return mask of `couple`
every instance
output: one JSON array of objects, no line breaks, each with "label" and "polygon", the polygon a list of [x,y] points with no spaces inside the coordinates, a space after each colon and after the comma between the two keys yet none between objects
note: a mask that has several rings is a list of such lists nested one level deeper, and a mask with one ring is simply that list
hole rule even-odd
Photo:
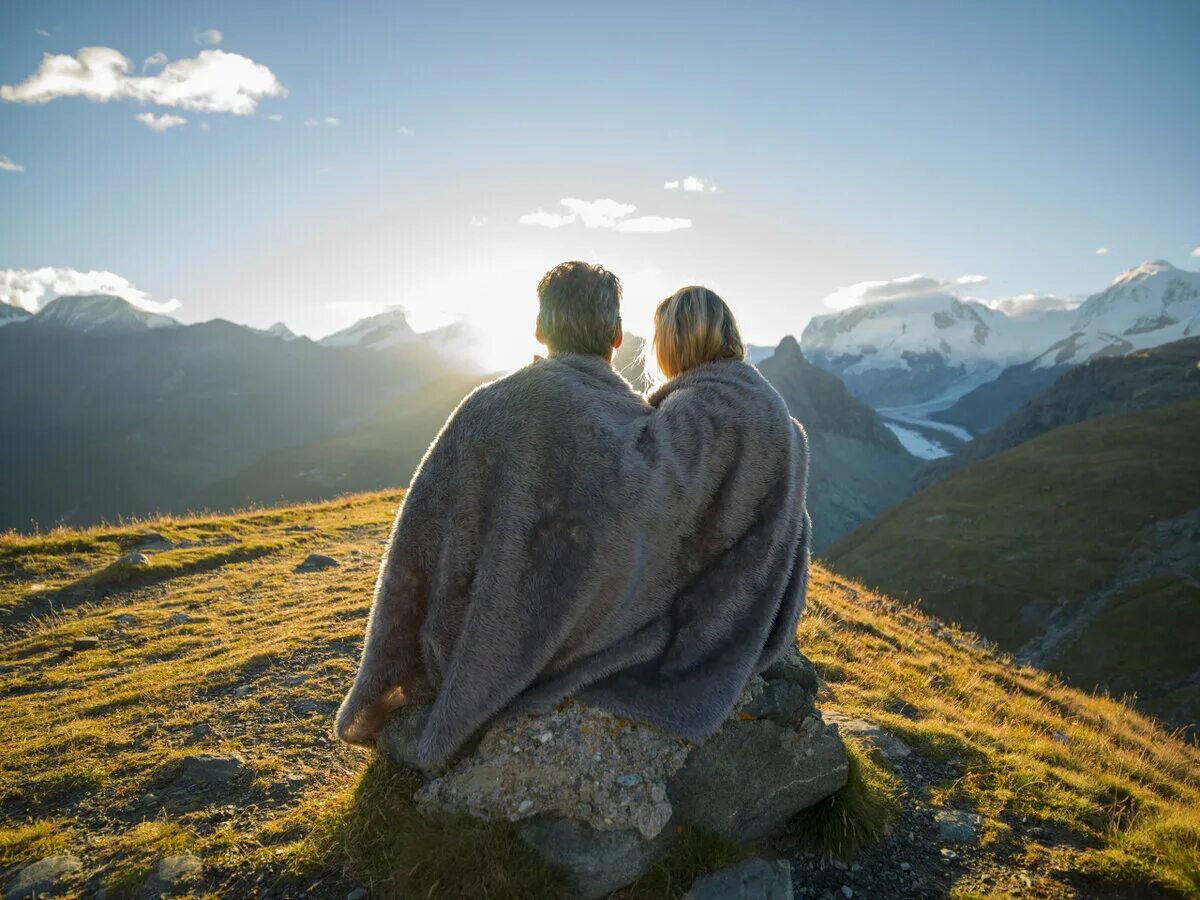
[{"label": "couple", "polygon": [[359,672],[337,715],[336,734],[349,743],[372,747],[389,713],[402,705],[433,703],[416,752],[422,769],[441,769],[485,726],[502,714],[546,711],[568,696],[699,743],[712,734],[732,711],[747,681],[792,646],[805,599],[811,529],[806,511],[807,442],[780,396],[747,361],[735,317],[718,295],[702,287],[686,287],[657,306],[653,344],[660,370],[670,380],[644,398],[611,368],[612,352],[622,344],[617,276],[587,262],[566,262],[547,273],[538,286],[537,338],[550,352],[519,371],[477,389],[460,404],[430,447],[399,509],[377,583]]}]

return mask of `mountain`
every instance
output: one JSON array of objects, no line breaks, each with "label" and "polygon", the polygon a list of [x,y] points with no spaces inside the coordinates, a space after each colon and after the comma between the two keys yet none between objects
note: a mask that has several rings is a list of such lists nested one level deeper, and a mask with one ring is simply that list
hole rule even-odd
[{"label": "mountain", "polygon": [[20,307],[11,304],[0,302],[0,327],[20,321],[22,321],[30,317],[31,313]]},{"label": "mountain", "polygon": [[319,343],[327,347],[360,347],[381,350],[419,341],[418,333],[410,326],[403,308],[389,308],[381,313],[364,318],[346,328],[320,339]]},{"label": "mountain", "polygon": [[0,529],[65,522],[87,524],[99,519],[187,509],[206,486],[232,476],[265,455],[288,446],[308,444],[359,424],[400,392],[436,376],[443,366],[437,353],[418,345],[396,354],[374,353],[353,348],[326,348],[306,340],[288,341],[221,320],[185,326],[145,313],[116,298],[60,298],[35,315],[0,329],[0,377],[9,389],[0,393]]},{"label": "mountain", "polygon": [[[838,541],[826,556],[838,571],[918,602],[925,609],[979,632],[1022,658],[1062,674],[1086,690],[1099,686],[1117,695],[1136,692],[1138,705],[1172,725],[1193,727],[1200,719],[1200,644],[1181,636],[1200,633],[1200,426],[1200,396],[1132,414],[1102,416],[1062,426],[954,472]],[[1095,360],[1093,366],[1117,360]]]},{"label": "mountain", "polygon": [[757,364],[763,376],[780,392],[793,416],[805,427],[810,443],[809,510],[813,520],[814,546],[818,553],[843,534],[908,496],[917,459],[908,453],[874,410],[853,397],[838,377],[808,362],[794,337],[786,337],[771,356]]},{"label": "mountain", "polygon": [[[31,620],[29,628],[7,627],[0,645],[0,765],[6,821],[0,879],[9,888],[17,870],[51,854],[72,854],[81,867],[65,890],[72,896],[140,897],[143,880],[159,858],[185,851],[204,862],[193,890],[200,896],[235,898],[267,896],[341,900],[361,887],[373,897],[562,899],[567,891],[517,838],[511,823],[419,811],[412,796],[425,779],[379,755],[351,751],[329,737],[330,717],[355,670],[381,554],[402,492],[344,497],[317,505],[170,518],[44,535],[6,536],[0,548],[0,621]],[[821,677],[820,706],[828,719],[837,714],[852,757],[848,787],[764,844],[742,849],[708,834],[668,827],[667,857],[639,885],[620,894],[628,900],[668,900],[685,894],[695,878],[757,853],[792,861],[807,896],[870,897],[1187,898],[1200,892],[1196,853],[1200,824],[1200,751],[1116,699],[1092,695],[986,647],[980,639],[816,564],[796,640]],[[808,778],[805,761],[786,744],[778,753],[733,760],[736,777],[763,781],[764,757],[780,778]],[[335,562],[319,572],[296,567],[312,552]],[[692,896],[756,896],[748,890],[723,892],[710,883]],[[146,561],[134,567],[118,560],[140,546]],[[768,735],[779,731],[766,718],[746,723]],[[709,747],[720,762],[729,761],[727,741]],[[968,841],[948,845],[944,830]]]},{"label": "mountain", "polygon": [[838,375],[856,397],[878,408],[924,403],[944,395],[949,399],[997,376],[1007,365],[1024,361],[1057,339],[1068,312],[1055,311],[1036,316],[1010,316],[976,301],[962,300],[945,292],[865,304],[836,313],[814,317],[803,331],[801,344],[807,357],[817,365]]},{"label": "mountain", "polygon": [[444,374],[396,397],[362,423],[312,443],[276,450],[231,476],[206,487],[193,499],[196,507],[227,508],[254,504],[321,500],[346,492],[407,485],[429,446],[455,408],[473,388],[496,377],[464,373]]},{"label": "mountain", "polygon": [[297,340],[298,336],[283,322],[281,321],[273,324],[267,328],[263,329],[263,333],[273,336],[285,341]]},{"label": "mountain", "polygon": [[121,297],[98,294],[78,296],[60,296],[49,302],[30,319],[29,323],[42,328],[63,329],[81,333],[104,335],[134,333],[151,329],[179,327],[180,323],[168,316],[139,309]]},{"label": "mountain", "polygon": [[854,395],[878,408],[927,404],[944,410],[926,413],[931,418],[964,426],[975,433],[992,426],[1069,367],[1099,356],[1119,355],[1200,334],[1200,273],[1177,269],[1165,260],[1147,262],[1118,276],[1107,289],[1088,298],[1076,310],[1051,309],[1015,315],[943,293],[867,304],[812,319],[802,335],[802,346],[812,362],[841,376]]},{"label": "mountain", "polygon": [[1121,356],[1100,356],[1065,372],[1046,390],[1025,404],[1002,423],[959,449],[949,457],[930,462],[917,473],[917,485],[926,487],[955,470],[1032,439],[1055,428],[1104,415],[1121,415],[1148,410],[1200,395],[1200,336]]}]

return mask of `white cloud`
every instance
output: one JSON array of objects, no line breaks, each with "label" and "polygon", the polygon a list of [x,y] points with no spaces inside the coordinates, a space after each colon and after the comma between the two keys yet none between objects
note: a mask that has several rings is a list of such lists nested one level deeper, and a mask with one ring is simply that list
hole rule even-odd
[{"label": "white cloud", "polygon": [[35,312],[45,303],[59,296],[80,295],[102,293],[121,297],[143,310],[159,313],[169,313],[179,308],[180,304],[177,299],[161,302],[151,300],[149,295],[121,276],[108,271],[80,271],[65,267],[44,267],[37,269],[0,269],[0,302],[7,303]]},{"label": "white cloud", "polygon": [[1074,310],[1080,305],[1081,301],[1053,294],[1043,294],[1035,292],[1030,292],[1025,294],[985,302],[990,308],[1000,311],[1010,316],[1018,317],[1037,313],[1061,310]]},{"label": "white cloud", "polygon": [[148,67],[156,67],[164,65],[168,62],[168,57],[160,50],[143,60],[142,69],[143,74]]},{"label": "white cloud", "polygon": [[520,224],[528,224],[556,228],[579,221],[587,228],[603,228],[632,233],[668,232],[692,227],[692,220],[684,218],[669,218],[654,215],[628,218],[638,208],[632,204],[621,203],[610,198],[588,201],[576,198],[563,198],[560,202],[569,212],[565,214],[549,213],[539,208],[537,212],[525,215],[518,220]]},{"label": "white cloud", "polygon": [[213,46],[219,45],[223,39],[223,35],[221,31],[217,29],[208,29],[200,31],[193,31],[193,40],[198,44],[203,45],[205,44]]},{"label": "white cloud", "polygon": [[535,212],[521,216],[518,220],[519,224],[536,225],[549,228],[556,228],[573,223],[576,219],[576,214],[566,215],[546,212],[540,208]]},{"label": "white cloud", "polygon": [[305,127],[335,127],[341,124],[340,119],[333,117],[326,117],[322,119],[310,119],[305,121]]},{"label": "white cloud", "polygon": [[1100,247],[1095,250],[1095,254],[1102,256],[1107,255],[1111,252],[1109,247]]},{"label": "white cloud", "polygon": [[663,186],[665,190],[682,190],[688,192],[715,192],[719,189],[714,184],[696,176],[686,176],[685,178],[677,180],[666,181]]},{"label": "white cloud", "polygon": [[159,73],[148,76],[133,76],[131,61],[118,51],[108,47],[84,47],[74,57],[64,54],[45,54],[37,71],[20,84],[0,86],[0,99],[9,102],[37,104],[69,96],[82,96],[94,102],[106,102],[123,99],[191,110],[250,115],[264,97],[286,97],[287,91],[269,68],[241,55],[219,50],[203,50],[194,57],[170,62]]},{"label": "white cloud", "polygon": [[5,155],[0,155],[0,171],[17,173],[25,170],[23,165],[17,164]]},{"label": "white cloud", "polygon": [[615,228],[618,220],[628,215],[636,210],[636,205],[620,203],[611,199],[601,199],[593,201],[587,201],[575,198],[564,198],[559,202],[573,213],[578,215],[583,225],[589,228]]},{"label": "white cloud", "polygon": [[472,215],[470,218],[470,225],[476,227],[481,227],[486,226],[488,222],[488,218],[485,216]]},{"label": "white cloud", "polygon": [[135,119],[157,133],[162,133],[171,128],[181,126],[187,123],[186,118],[171,114],[162,114],[157,116],[148,112],[136,114]]},{"label": "white cloud", "polygon": [[1200,257],[1200,246],[1198,246],[1191,251],[1190,256],[1194,258]]},{"label": "white cloud", "polygon": [[639,233],[660,233],[690,228],[693,220],[686,218],[673,218],[656,216],[652,215],[623,220],[617,224],[617,230],[622,232]]},{"label": "white cloud", "polygon": [[39,36],[47,38],[51,37],[50,31],[43,29],[39,28],[34,30],[34,33]]},{"label": "white cloud", "polygon": [[274,122],[282,121],[284,117],[282,113],[275,113],[267,116],[270,121],[276,121]]},{"label": "white cloud", "polygon": [[836,311],[871,303],[903,299],[937,293],[946,293],[957,287],[982,283],[988,280],[986,276],[969,274],[948,281],[921,274],[915,274],[889,280],[861,282],[838,289],[824,299],[825,304]]}]

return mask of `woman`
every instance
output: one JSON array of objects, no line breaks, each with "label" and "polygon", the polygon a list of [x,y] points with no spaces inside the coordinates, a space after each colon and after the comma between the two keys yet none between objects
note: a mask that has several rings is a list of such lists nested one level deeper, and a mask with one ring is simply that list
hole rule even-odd
[{"label": "woman", "polygon": [[630,425],[622,458],[630,527],[639,527],[646,551],[639,577],[638,607],[645,619],[630,640],[628,610],[622,624],[627,633],[610,635],[625,658],[619,671],[572,691],[582,700],[698,742],[717,730],[732,711],[749,678],[775,661],[792,643],[805,604],[811,528],[806,509],[807,439],[780,396],[745,358],[745,346],[733,313],[717,293],[690,285],[660,303],[655,312],[654,355],[661,373],[669,380],[647,398],[656,412]]}]

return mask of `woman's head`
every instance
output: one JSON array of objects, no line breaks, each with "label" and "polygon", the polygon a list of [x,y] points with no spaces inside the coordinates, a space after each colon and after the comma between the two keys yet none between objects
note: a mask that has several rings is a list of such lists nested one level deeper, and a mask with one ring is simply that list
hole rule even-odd
[{"label": "woman's head", "polygon": [[672,378],[698,365],[721,360],[741,360],[745,358],[745,348],[735,317],[725,302],[715,293],[701,286],[690,286],[681,289],[658,305],[654,317],[654,348],[659,369],[665,377]]}]

